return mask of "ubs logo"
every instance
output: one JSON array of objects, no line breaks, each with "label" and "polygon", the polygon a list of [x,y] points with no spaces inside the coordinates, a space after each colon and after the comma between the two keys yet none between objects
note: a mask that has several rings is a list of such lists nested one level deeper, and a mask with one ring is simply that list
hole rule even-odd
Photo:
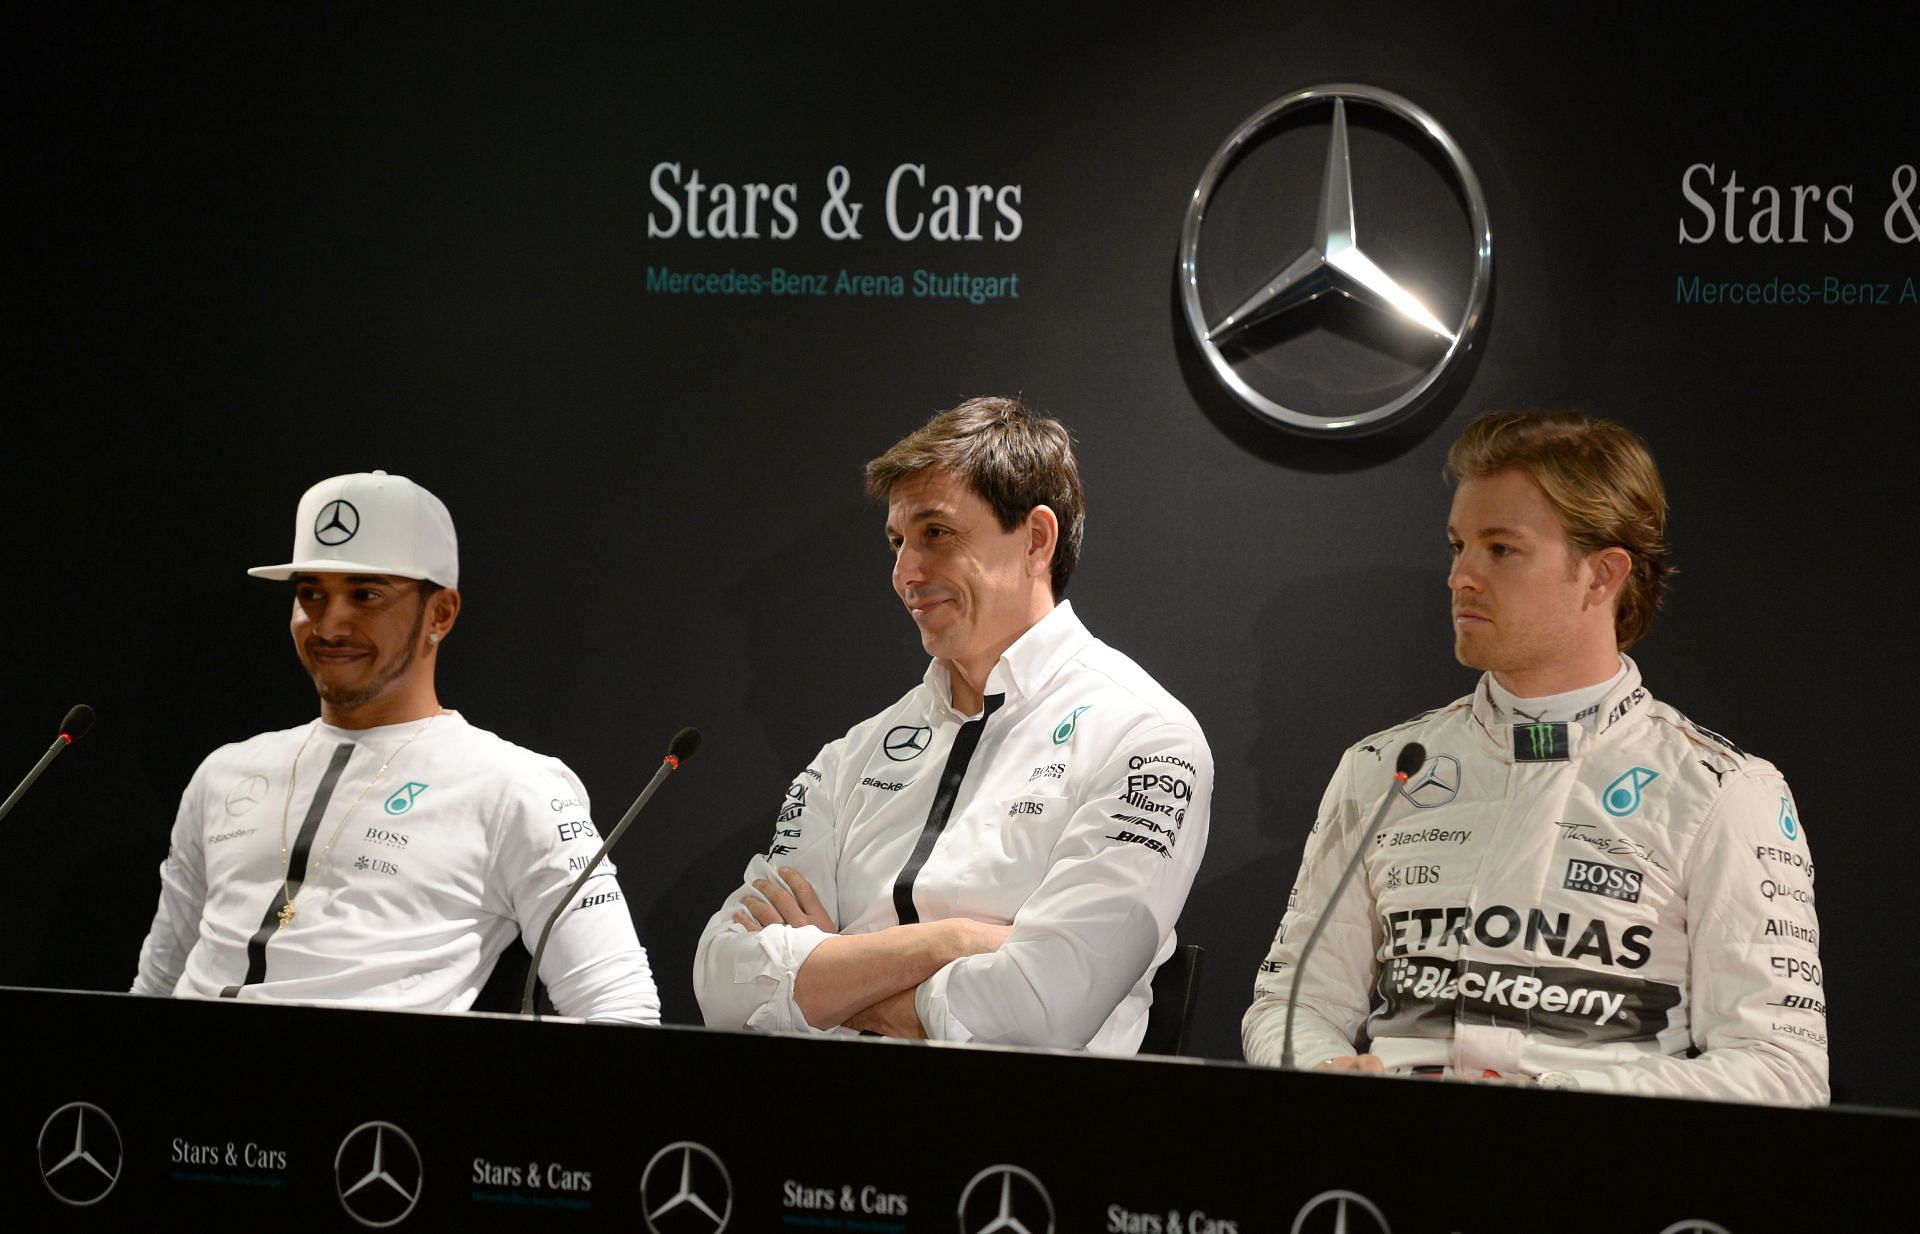
[{"label": "ubs logo", "polygon": [[71,1102],[56,1109],[44,1122],[38,1138],[39,1173],[49,1192],[64,1204],[85,1208],[101,1201],[114,1189],[122,1166],[123,1148],[117,1128],[110,1116],[99,1106],[84,1102]]},{"label": "ubs logo", "polygon": [[418,1203],[423,1184],[423,1165],[417,1146],[405,1131],[393,1123],[375,1120],[363,1123],[345,1135],[337,1151],[334,1166],[336,1193],[345,1212],[359,1224],[380,1229],[398,1224],[410,1214]]},{"label": "ubs logo", "polygon": [[730,1218],[732,1191],[730,1177],[722,1161],[707,1147],[692,1141],[675,1141],[656,1151],[646,1167],[640,1184],[646,1228],[654,1234],[717,1234],[726,1229]]}]

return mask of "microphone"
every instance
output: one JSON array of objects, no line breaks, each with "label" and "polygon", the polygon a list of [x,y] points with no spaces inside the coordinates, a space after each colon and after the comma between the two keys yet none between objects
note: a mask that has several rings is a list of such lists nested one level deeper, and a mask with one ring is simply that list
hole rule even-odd
[{"label": "microphone", "polygon": [[58,754],[85,734],[92,726],[95,716],[94,709],[85,704],[77,704],[68,711],[61,724],[61,731],[49,748],[0,807],[0,820],[5,817]]},{"label": "microphone", "polygon": [[1381,800],[1300,953],[1290,987],[1283,1042],[1282,1068],[1294,1068],[1293,1045],[1293,1027],[1300,983],[1308,958],[1323,933],[1334,908],[1361,861],[1367,846],[1381,826],[1392,801],[1411,775],[1423,765],[1427,756],[1424,748],[1419,742],[1411,742],[1402,747],[1397,757],[1392,786]]},{"label": "microphone", "polygon": [[557,903],[542,929],[532,956],[523,991],[521,1014],[540,1018],[533,1002],[540,962],[551,933],[561,916],[593,872],[667,776],[677,769],[695,753],[701,743],[701,735],[696,728],[681,728],[671,740],[669,750],[652,777],[615,827],[605,837],[595,854]]}]

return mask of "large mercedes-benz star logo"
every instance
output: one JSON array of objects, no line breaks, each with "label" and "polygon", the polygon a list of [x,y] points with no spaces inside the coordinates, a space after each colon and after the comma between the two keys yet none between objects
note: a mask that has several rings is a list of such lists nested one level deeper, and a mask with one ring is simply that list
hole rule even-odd
[{"label": "large mercedes-benz star logo", "polygon": [[1302,1207],[1292,1224],[1290,1234],[1376,1234],[1390,1234],[1390,1228],[1382,1212],[1363,1196],[1348,1190],[1331,1190],[1315,1196]]},{"label": "large mercedes-benz star logo", "polygon": [[122,1167],[123,1145],[113,1119],[99,1106],[84,1102],[71,1102],[56,1109],[43,1124],[38,1139],[39,1169],[44,1184],[55,1198],[68,1205],[83,1207],[98,1203],[113,1190]]},{"label": "large mercedes-benz star logo", "polygon": [[926,726],[899,725],[891,729],[887,734],[882,747],[892,761],[910,761],[925,751],[930,742],[930,728]]},{"label": "large mercedes-benz star logo", "polygon": [[1441,754],[1430,759],[1420,771],[1401,788],[1401,792],[1416,808],[1433,808],[1451,802],[1457,794],[1461,781],[1461,770],[1459,762],[1453,755]]},{"label": "large mercedes-benz star logo", "polygon": [[247,813],[263,800],[269,786],[266,777],[256,774],[240,778],[230,788],[225,799],[225,809],[229,815],[237,816]]},{"label": "large mercedes-benz star logo", "polygon": [[[1485,203],[1477,178],[1456,142],[1428,113],[1397,94],[1364,85],[1334,83],[1295,91],[1259,110],[1230,135],[1206,166],[1189,202],[1181,234],[1178,273],[1184,315],[1193,339],[1222,384],[1247,408],[1282,427],[1329,435],[1355,435],[1380,430],[1417,408],[1437,390],[1441,379],[1471,348],[1490,292],[1492,248]],[[1402,244],[1363,249],[1356,220],[1347,118],[1348,103],[1383,110],[1413,128],[1441,153],[1465,199],[1473,249],[1471,278],[1459,316],[1445,322],[1410,285],[1406,271],[1389,271]],[[1250,292],[1231,291],[1210,299],[1232,307],[1211,313],[1202,304],[1200,250],[1204,219],[1226,173],[1252,146],[1254,138],[1289,114],[1331,102],[1331,128],[1311,242]],[[1275,332],[1257,328],[1330,293],[1373,310],[1412,336],[1427,358],[1392,382],[1343,371],[1333,352],[1315,349],[1311,375],[1291,387],[1290,399],[1324,406],[1289,405],[1256,389],[1243,373],[1256,350],[1272,342]],[[1343,401],[1329,388],[1343,385],[1352,388]],[[1233,276],[1214,270],[1215,283]]]},{"label": "large mercedes-benz star logo", "polygon": [[1717,1223],[1703,1219],[1686,1219],[1666,1227],[1660,1234],[1731,1234],[1725,1227]]},{"label": "large mercedes-benz star logo", "polygon": [[406,1218],[418,1203],[423,1183],[423,1169],[419,1150],[409,1135],[394,1123],[371,1120],[351,1130],[340,1144],[334,1164],[337,1194],[347,1214],[360,1224],[375,1228],[393,1226]]},{"label": "large mercedes-benz star logo", "polygon": [[647,1226],[654,1234],[717,1234],[726,1229],[730,1217],[732,1192],[730,1176],[721,1160],[707,1147],[692,1141],[675,1141],[657,1151],[646,1166],[640,1186]]},{"label": "large mercedes-benz star logo", "polygon": [[350,540],[357,532],[360,520],[357,509],[350,503],[344,500],[334,500],[323,507],[316,518],[314,529],[315,538],[324,546],[336,546]]},{"label": "large mercedes-benz star logo", "polygon": [[981,1169],[966,1186],[959,1201],[958,1216],[960,1234],[1051,1234],[1054,1229],[1054,1212],[1049,1193],[1037,1177],[1020,1166],[1000,1164]]}]

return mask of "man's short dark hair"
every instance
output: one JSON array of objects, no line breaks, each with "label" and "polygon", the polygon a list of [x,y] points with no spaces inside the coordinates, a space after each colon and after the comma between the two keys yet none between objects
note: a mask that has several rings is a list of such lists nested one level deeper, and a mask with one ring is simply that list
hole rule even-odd
[{"label": "man's short dark hair", "polygon": [[1049,506],[1059,522],[1059,533],[1052,563],[1051,588],[1055,601],[1063,598],[1080,553],[1084,535],[1084,494],[1067,429],[1056,419],[1039,416],[1015,398],[978,397],[940,413],[865,466],[867,491],[874,499],[886,503],[895,484],[920,472],[937,469],[958,477],[990,506],[1004,531],[1014,530],[1037,505]]}]

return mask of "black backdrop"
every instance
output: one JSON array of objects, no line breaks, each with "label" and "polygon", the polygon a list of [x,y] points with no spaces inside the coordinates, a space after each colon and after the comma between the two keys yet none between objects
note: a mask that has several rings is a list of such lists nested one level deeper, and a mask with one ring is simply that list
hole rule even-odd
[{"label": "black backdrop", "polygon": [[[69,702],[92,702],[101,721],[4,824],[0,982],[124,989],[150,912],[177,792],[209,748],[313,713],[284,630],[286,594],[241,570],[282,558],[298,493],[323,475],[379,467],[416,477],[447,500],[461,529],[466,609],[443,657],[441,699],[518,742],[566,758],[613,819],[680,724],[698,724],[709,743],[616,853],[671,1021],[697,1021],[688,974],[696,931],[759,844],[786,780],[821,743],[898,695],[921,671],[916,638],[889,591],[880,516],[859,494],[858,465],[931,412],[978,393],[1021,393],[1075,429],[1092,510],[1073,600],[1094,631],[1144,663],[1203,720],[1219,765],[1211,845],[1181,932],[1210,951],[1195,1038],[1200,1054],[1237,1057],[1237,1025],[1324,781],[1344,744],[1470,687],[1447,651],[1440,460],[1469,417],[1495,406],[1574,406],[1627,421],[1651,441],[1672,489],[1680,580],[1638,659],[1656,693],[1786,770],[1817,854],[1837,1096],[1920,1106],[1920,1078],[1901,1046],[1915,999],[1887,953],[1910,909],[1916,857],[1892,704],[1909,693],[1902,569],[1883,547],[1908,511],[1907,391],[1920,304],[1819,304],[1824,277],[1893,284],[1920,272],[1892,182],[1916,160],[1906,19],[1852,15],[1675,17],[1660,7],[1222,5],[1131,20],[981,4],[777,17],[747,5],[665,15],[635,5],[545,13],[18,6],[3,31],[11,328],[6,331],[2,755],[24,772]],[[1174,248],[1186,199],[1213,148],[1251,111],[1298,86],[1357,80],[1406,94],[1449,126],[1487,187],[1497,287],[1478,362],[1434,409],[1383,443],[1334,446],[1278,435],[1224,400],[1186,342],[1173,291]],[[1793,244],[1676,241],[1701,221],[1680,186],[1697,161],[1747,185],[1854,185],[1849,238]],[[1019,274],[1017,300],[672,295],[648,289],[648,270]],[[793,239],[650,238],[650,174],[663,161],[719,181],[798,185]],[[1017,240],[896,241],[880,221],[887,173],[910,161],[933,183],[1021,185]],[[1817,302],[1793,307],[1676,304],[1676,278],[1811,281]],[[860,240],[827,239],[817,217],[835,165],[864,204]]]}]

